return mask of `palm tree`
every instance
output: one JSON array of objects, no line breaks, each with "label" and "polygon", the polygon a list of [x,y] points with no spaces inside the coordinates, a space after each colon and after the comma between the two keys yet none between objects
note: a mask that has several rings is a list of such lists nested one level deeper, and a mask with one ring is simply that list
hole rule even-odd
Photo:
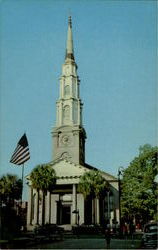
[{"label": "palm tree", "polygon": [[17,200],[21,199],[22,187],[22,180],[17,177],[16,175],[6,174],[7,175],[3,175],[0,179],[0,197],[1,203],[4,203],[6,205],[12,206],[14,205],[14,201]]},{"label": "palm tree", "polygon": [[[78,192],[82,193],[85,199],[89,198],[90,197],[92,199],[93,209],[94,207],[93,211],[95,211],[95,198],[100,198],[105,196],[105,191],[108,185],[107,181],[105,180],[99,172],[100,171],[92,170],[90,171],[85,173],[80,179],[80,181],[78,187]],[[95,221],[95,213],[93,213],[93,221]]]},{"label": "palm tree", "polygon": [[37,191],[39,194],[39,190],[42,190],[43,194],[43,195],[42,202],[43,200],[42,209],[42,225],[44,224],[45,216],[45,196],[47,192],[48,191],[52,191],[56,182],[56,175],[55,171],[51,166],[47,164],[42,164],[44,165],[37,165],[32,171],[30,175],[30,179],[32,183],[32,187],[38,190]]}]

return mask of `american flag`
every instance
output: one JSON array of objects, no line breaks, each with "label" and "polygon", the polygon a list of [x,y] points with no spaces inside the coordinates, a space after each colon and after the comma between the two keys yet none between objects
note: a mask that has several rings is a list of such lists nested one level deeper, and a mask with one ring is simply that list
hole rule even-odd
[{"label": "american flag", "polygon": [[30,159],[30,154],[29,150],[28,141],[26,135],[27,134],[24,134],[19,141],[15,150],[10,160],[10,162],[16,164],[16,165],[20,165],[24,163],[25,162]]}]

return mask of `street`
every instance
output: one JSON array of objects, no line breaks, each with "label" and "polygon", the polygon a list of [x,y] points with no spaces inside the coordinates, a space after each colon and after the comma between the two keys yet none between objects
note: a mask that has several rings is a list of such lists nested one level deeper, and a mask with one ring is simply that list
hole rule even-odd
[{"label": "street", "polygon": [[[71,239],[70,238],[68,239],[64,239],[63,241],[50,243],[37,245],[31,248],[34,249],[107,249],[105,239],[101,238],[89,238],[83,239],[85,238],[73,239],[75,238]],[[140,249],[140,240],[121,239],[112,239],[110,245],[110,249]]]}]

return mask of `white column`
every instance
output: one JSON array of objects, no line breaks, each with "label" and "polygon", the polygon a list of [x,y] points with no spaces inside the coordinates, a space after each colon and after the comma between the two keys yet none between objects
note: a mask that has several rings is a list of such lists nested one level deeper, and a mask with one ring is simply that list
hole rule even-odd
[{"label": "white column", "polygon": [[96,223],[99,224],[100,223],[99,218],[99,199],[97,197],[96,202]]},{"label": "white column", "polygon": [[84,210],[85,206],[84,208],[84,205],[85,202],[83,194],[77,194],[77,208],[79,211],[79,219],[80,217],[79,221],[79,225],[83,224],[85,222],[84,219],[85,219],[84,216],[85,211]]},{"label": "white column", "polygon": [[38,219],[39,221],[38,217],[39,219],[39,191],[38,190],[34,191],[36,192],[35,202],[34,215],[34,224],[38,224]]},{"label": "white column", "polygon": [[74,122],[73,116],[74,108],[74,104],[73,100],[71,100],[70,107],[70,121],[72,125]]},{"label": "white column", "polygon": [[42,205],[42,199],[43,199],[42,195],[42,191],[40,189],[39,193],[39,197],[40,195],[39,200],[39,224],[42,225],[42,208],[43,210]]},{"label": "white column", "polygon": [[60,100],[60,104],[59,115],[59,122],[60,124],[58,125],[63,125],[63,104]]},{"label": "white column", "polygon": [[61,77],[59,78],[60,86],[60,94],[59,98],[61,99],[63,96],[63,78]]},{"label": "white column", "polygon": [[51,222],[52,224],[56,224],[57,222],[57,202],[59,199],[59,195],[55,194],[51,194]]},{"label": "white column", "polygon": [[45,225],[46,215],[46,198],[45,191],[42,191],[42,214],[43,212],[42,219],[42,223],[44,223]]},{"label": "white column", "polygon": [[[76,184],[73,184],[73,188],[72,199],[72,211],[77,210],[77,204],[76,189]],[[72,213],[72,224],[77,224],[77,214],[76,213]]]},{"label": "white column", "polygon": [[59,124],[59,103],[57,103],[56,108],[56,126],[60,125]]},{"label": "white column", "polygon": [[33,191],[31,186],[29,186],[29,195],[28,200],[27,215],[27,224],[28,226],[32,224],[32,197]]},{"label": "white column", "polygon": [[51,195],[49,191],[47,191],[46,202],[46,207],[45,205],[46,210],[45,223],[50,223],[50,216],[51,208],[50,210],[51,202]]},{"label": "white column", "polygon": [[114,211],[111,211],[110,214],[110,223],[112,226],[112,222],[114,218]]},{"label": "white column", "polygon": [[120,223],[119,210],[117,207],[116,212],[116,219],[118,222],[119,223]]},{"label": "white column", "polygon": [[65,82],[63,78],[62,77],[61,86],[61,98],[64,98],[64,90]]},{"label": "white column", "polygon": [[78,115],[78,119],[77,123],[80,124],[81,124],[81,114],[80,105],[80,101],[77,102]]},{"label": "white column", "polygon": [[73,78],[69,77],[70,85],[70,94],[73,98],[73,84],[72,79]]},{"label": "white column", "polygon": [[80,96],[80,80],[78,79],[76,84],[77,86],[77,98],[81,97]]},{"label": "white column", "polygon": [[82,110],[83,104],[81,102],[80,111],[80,123],[82,126]]},{"label": "white column", "polygon": [[92,202],[92,224],[96,223],[95,222],[95,199],[93,197]]},{"label": "white column", "polygon": [[[51,200],[51,212],[50,223],[53,224],[54,222],[54,217],[53,219],[54,216],[53,212],[56,208],[55,207],[56,203],[55,205],[56,202],[54,202],[53,195],[52,193],[50,198]],[[55,224],[56,224],[56,223],[55,222]]]}]

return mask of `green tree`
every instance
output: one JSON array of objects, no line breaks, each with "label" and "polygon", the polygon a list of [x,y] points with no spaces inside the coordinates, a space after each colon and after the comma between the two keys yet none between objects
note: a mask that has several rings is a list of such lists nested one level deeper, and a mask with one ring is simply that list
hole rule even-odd
[{"label": "green tree", "polygon": [[22,187],[22,180],[17,177],[16,175],[6,174],[7,175],[3,175],[0,179],[0,197],[1,203],[5,203],[3,204],[12,206],[14,205],[14,201],[17,200],[21,199]]},{"label": "green tree", "polygon": [[137,218],[141,220],[145,223],[150,220],[154,218],[156,214],[157,202],[157,185],[154,181],[158,168],[157,161],[158,147],[153,147],[148,144],[144,145],[139,148],[139,154],[137,158],[136,156],[125,171],[124,169],[123,177],[121,185],[121,205],[122,215],[127,218],[133,217]]},{"label": "green tree", "polygon": [[85,198],[89,196],[91,196],[93,198],[97,197],[98,199],[101,195],[102,197],[105,193],[105,188],[107,188],[107,182],[102,176],[99,172],[100,171],[92,170],[90,171],[85,173],[80,179],[80,181],[78,187],[78,191],[82,193]]},{"label": "green tree", "polygon": [[30,178],[32,185],[33,188],[37,189],[37,190],[39,194],[39,190],[42,190],[43,194],[43,195],[42,202],[43,200],[42,209],[42,224],[44,224],[45,214],[45,196],[48,190],[49,191],[51,192],[54,188],[56,181],[56,175],[55,171],[51,166],[47,164],[42,164],[44,165],[39,165],[35,167],[32,171],[30,175]]},{"label": "green tree", "polygon": [[[100,171],[92,170],[88,172],[86,172],[82,177],[81,175],[80,181],[78,185],[78,192],[82,193],[85,199],[90,198],[92,199],[93,205],[93,211],[95,211],[95,198],[100,198],[105,196],[106,189],[108,188],[108,184],[107,182],[102,176],[99,172]],[[95,221],[95,212],[93,215],[93,221]]]},{"label": "green tree", "polygon": [[16,234],[20,232],[21,223],[21,219],[17,214],[17,212],[14,207],[15,200],[17,200],[21,199],[22,185],[22,180],[20,179],[15,175],[9,174],[5,174],[7,175],[3,175],[0,179],[0,239],[9,239],[13,238]]}]

